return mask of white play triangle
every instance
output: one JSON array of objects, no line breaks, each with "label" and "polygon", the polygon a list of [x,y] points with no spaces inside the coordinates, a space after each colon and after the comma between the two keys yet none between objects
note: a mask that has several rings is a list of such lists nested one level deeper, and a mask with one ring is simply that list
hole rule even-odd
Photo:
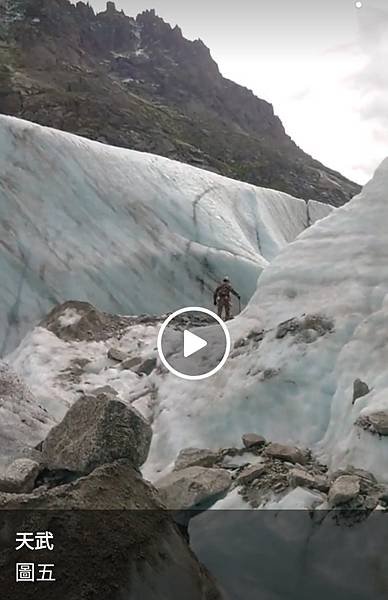
[{"label": "white play triangle", "polygon": [[185,330],[184,333],[184,357],[186,358],[192,355],[200,350],[206,346],[207,346],[207,342],[203,339],[189,331]]}]

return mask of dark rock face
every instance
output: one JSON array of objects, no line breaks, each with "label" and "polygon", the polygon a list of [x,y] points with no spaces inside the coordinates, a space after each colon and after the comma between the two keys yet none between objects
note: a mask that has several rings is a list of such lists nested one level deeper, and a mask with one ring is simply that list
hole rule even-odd
[{"label": "dark rock face", "polygon": [[152,11],[146,11],[133,19],[116,10],[113,2],[108,3],[107,10],[97,15],[89,5],[79,1],[75,7],[67,0],[25,0],[18,10],[18,17],[7,30],[9,47],[0,49],[0,111],[114,145],[155,153],[258,185],[281,190],[302,198],[320,200],[337,206],[343,204],[359,191],[359,187],[305,154],[287,135],[281,122],[268,102],[258,99],[251,91],[223,78],[208,49],[201,40],[187,41],[178,27],[172,28]]},{"label": "dark rock face", "polygon": [[358,378],[354,380],[353,387],[353,399],[352,404],[354,404],[356,400],[366,395],[370,392],[369,386],[363,381]]}]

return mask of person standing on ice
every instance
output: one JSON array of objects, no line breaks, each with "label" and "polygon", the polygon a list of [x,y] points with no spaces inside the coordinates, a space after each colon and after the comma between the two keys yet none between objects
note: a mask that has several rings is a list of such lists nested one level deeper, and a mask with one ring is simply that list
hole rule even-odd
[{"label": "person standing on ice", "polygon": [[240,301],[240,296],[233,288],[228,277],[225,277],[220,285],[216,289],[214,293],[214,305],[217,306],[219,316],[222,317],[223,309],[225,312],[225,322],[231,318],[231,294],[235,295]]}]

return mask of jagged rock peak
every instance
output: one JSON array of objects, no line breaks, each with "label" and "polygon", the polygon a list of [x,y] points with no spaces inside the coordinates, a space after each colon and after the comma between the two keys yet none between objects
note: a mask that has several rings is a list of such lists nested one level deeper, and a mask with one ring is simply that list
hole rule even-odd
[{"label": "jagged rock peak", "polygon": [[108,0],[106,4],[106,9],[105,13],[109,15],[121,15],[126,16],[123,10],[118,11],[116,8],[115,2]]},{"label": "jagged rock peak", "polygon": [[81,0],[79,0],[76,4],[76,8],[81,15],[86,18],[89,17],[94,17],[95,15],[94,11],[92,7],[89,2],[86,2],[86,3]]},{"label": "jagged rock peak", "polygon": [[172,34],[183,39],[182,29],[177,25],[173,27],[161,17],[157,15],[155,9],[150,10],[146,10],[142,12],[137,15],[136,20],[143,28],[143,29],[148,30],[148,29],[154,33],[164,34],[165,35]]}]

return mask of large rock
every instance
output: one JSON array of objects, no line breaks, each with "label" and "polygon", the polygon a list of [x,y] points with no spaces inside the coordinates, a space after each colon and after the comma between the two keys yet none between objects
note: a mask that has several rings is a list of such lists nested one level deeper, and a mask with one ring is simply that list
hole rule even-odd
[{"label": "large rock", "polygon": [[107,355],[109,359],[118,362],[122,362],[127,359],[128,359],[128,353],[124,352],[116,347],[112,347],[108,349]]},{"label": "large rock", "polygon": [[181,510],[202,506],[207,506],[223,495],[229,488],[232,482],[232,477],[226,470],[201,467],[190,467],[179,471],[175,471],[158,480],[155,485],[159,491],[160,497],[162,501],[168,509]]},{"label": "large rock", "polygon": [[176,459],[174,467],[174,471],[185,469],[192,466],[213,467],[220,458],[220,453],[216,451],[209,449],[186,448],[181,451]]},{"label": "large rock", "polygon": [[314,478],[311,474],[304,470],[299,468],[295,468],[290,471],[288,476],[289,482],[292,487],[301,487],[314,488]]},{"label": "large rock", "polygon": [[320,491],[327,492],[329,488],[329,483],[326,477],[322,475],[316,475],[309,472],[298,467],[291,469],[288,475],[288,479],[291,486],[295,488],[298,487],[303,487],[311,489],[317,489]]},{"label": "large rock", "polygon": [[121,363],[121,369],[124,370],[131,370],[142,363],[142,359],[139,357],[131,357],[133,358],[128,358]]},{"label": "large rock", "polygon": [[157,359],[155,358],[149,358],[151,359],[146,359],[139,367],[135,369],[136,373],[140,375],[150,375],[155,368],[157,363]]},{"label": "large rock", "polygon": [[340,469],[336,471],[331,474],[331,480],[334,481],[339,477],[345,475],[351,475],[356,476],[360,479],[371,483],[372,484],[377,484],[377,480],[375,476],[371,472],[364,469],[357,467],[352,466],[354,465],[348,465],[344,468]]},{"label": "large rock", "polygon": [[247,485],[256,479],[257,479],[266,472],[267,468],[264,463],[258,463],[244,468],[237,478],[237,484]]},{"label": "large rock", "polygon": [[19,458],[12,462],[7,468],[3,476],[0,475],[0,492],[21,493],[28,493],[32,491],[34,487],[36,479],[40,471],[40,464],[28,458]]},{"label": "large rock", "polygon": [[242,436],[242,442],[245,448],[253,448],[260,447],[264,445],[265,445],[266,441],[264,437],[256,434],[254,433],[247,433]]},{"label": "large rock", "polygon": [[65,416],[62,422],[50,431],[42,447],[43,458],[49,469],[65,469],[76,472],[87,473],[100,465],[122,458],[128,459],[136,467],[140,467],[147,458],[152,435],[151,427],[138,412],[108,395],[99,395],[98,398],[93,396],[84,396],[73,405]]},{"label": "large rock", "polygon": [[120,336],[132,321],[129,317],[109,314],[98,310],[93,306],[87,302],[75,301],[68,301],[62,304],[58,304],[39,324],[53,333],[58,337],[66,341],[99,341]]},{"label": "large rock", "polygon": [[332,485],[329,491],[329,503],[332,507],[344,504],[352,500],[357,497],[360,492],[360,482],[357,476],[348,475],[344,475],[336,479]]},{"label": "large rock", "polygon": [[[95,469],[90,475],[49,490],[38,488],[28,495],[0,494],[0,510],[2,514],[2,540],[0,585],[4,598],[15,600],[29,600],[37,597],[41,600],[51,600],[55,597],[68,600],[100,600],[104,598],[111,600],[158,600],[221,600],[220,595],[212,578],[198,561],[166,510],[162,509],[156,493],[126,461],[119,461]],[[35,562],[56,563],[52,571],[57,583],[39,586],[38,594],[34,586],[25,586],[15,581],[15,562],[31,562],[31,552],[25,547],[15,553],[15,531],[48,531],[53,533],[55,557],[52,552],[40,550]],[[53,595],[53,588],[59,586],[60,594]]]},{"label": "large rock", "polygon": [[271,443],[265,450],[266,455],[272,458],[275,458],[284,461],[290,462],[294,464],[298,463],[304,465],[307,461],[307,457],[305,453],[297,447],[284,445],[277,443]]},{"label": "large rock", "polygon": [[377,412],[360,417],[360,421],[362,425],[363,425],[372,432],[384,436],[388,435],[388,411],[377,411]]}]

